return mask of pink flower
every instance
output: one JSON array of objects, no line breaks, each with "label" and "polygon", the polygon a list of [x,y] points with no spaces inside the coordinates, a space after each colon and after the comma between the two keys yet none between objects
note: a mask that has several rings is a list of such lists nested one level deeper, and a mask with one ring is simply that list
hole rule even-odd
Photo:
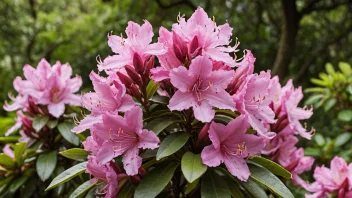
[{"label": "pink flower", "polygon": [[103,183],[98,186],[98,194],[105,194],[105,198],[115,198],[119,192],[118,181],[119,178],[124,176],[124,174],[120,174],[115,170],[113,166],[113,162],[102,165],[98,164],[98,163],[95,156],[88,156],[88,163],[85,171],[95,177],[90,180],[94,183],[97,183],[103,181]]},{"label": "pink flower", "polygon": [[235,104],[231,96],[225,90],[227,86],[230,82],[233,75],[233,71],[228,71],[222,70],[212,71],[212,61],[204,56],[200,56],[192,60],[189,70],[182,66],[172,70],[170,74],[171,84],[179,89],[178,90],[171,99],[168,107],[172,110],[179,110],[177,111],[188,109],[192,106],[195,118],[203,122],[210,122],[214,117],[215,113],[213,107],[224,109],[236,110],[234,108]]},{"label": "pink flower", "polygon": [[178,18],[178,23],[172,25],[172,30],[183,39],[183,41],[187,43],[191,43],[194,38],[197,37],[197,47],[199,47],[202,55],[208,55],[211,59],[224,62],[227,65],[232,67],[235,66],[235,60],[228,54],[232,52],[236,52],[236,48],[238,45],[234,47],[228,47],[231,41],[232,29],[227,22],[225,25],[216,26],[216,23],[210,19],[205,11],[200,7],[198,8],[187,21],[182,17]]},{"label": "pink flower", "polygon": [[352,188],[351,178],[352,168],[352,162],[348,167],[346,161],[342,158],[335,156],[332,160],[330,165],[330,169],[325,167],[324,165],[320,167],[316,167],[314,173],[314,177],[316,181],[306,188],[307,190],[315,193],[312,195],[305,196],[307,197],[324,197],[324,195],[331,193],[336,192],[339,198],[347,197],[351,194]]},{"label": "pink flower", "polygon": [[151,24],[146,20],[145,20],[143,25],[141,26],[129,20],[126,30],[127,38],[125,39],[119,36],[113,35],[108,34],[108,44],[114,53],[118,54],[106,58],[103,62],[98,65],[99,71],[104,70],[108,72],[113,71],[115,72],[126,65],[133,65],[133,59],[134,53],[138,53],[144,61],[149,55],[159,55],[165,53],[166,49],[164,48],[163,44],[159,43],[151,44],[153,35],[154,35]]},{"label": "pink flower", "polygon": [[76,93],[81,85],[82,81],[80,80],[78,85],[66,82],[62,79],[56,74],[55,73],[51,75],[51,76],[47,81],[45,90],[43,95],[38,102],[40,104],[48,105],[48,109],[50,114],[55,117],[57,118],[61,116],[64,112],[65,108],[65,104],[67,104],[75,106],[80,106],[80,96],[74,94],[75,91]]},{"label": "pink flower", "polygon": [[242,115],[231,121],[227,126],[218,123],[212,122],[210,126],[209,137],[212,143],[211,145],[205,147],[202,152],[201,155],[203,163],[208,166],[213,167],[219,166],[221,163],[225,163],[225,165],[231,174],[243,181],[247,180],[250,174],[248,167],[244,159],[248,157],[258,153],[263,149],[264,145],[264,139],[255,135],[249,134],[245,134],[249,126],[246,116]]},{"label": "pink flower", "polygon": [[236,108],[243,114],[248,116],[248,120],[251,125],[259,134],[268,138],[273,138],[276,134],[272,132],[268,132],[268,130],[265,124],[272,123],[276,122],[275,118],[275,114],[269,106],[272,101],[273,95],[273,90],[270,85],[271,85],[270,72],[261,72],[259,75],[255,74],[250,75],[246,78],[246,82],[243,82],[241,86],[237,91],[234,96],[234,100],[236,104]]},{"label": "pink flower", "polygon": [[79,125],[75,127],[72,131],[78,133],[83,131],[89,128],[96,123],[102,123],[102,114],[105,112],[124,112],[132,108],[135,104],[131,96],[125,94],[126,90],[124,86],[118,81],[113,81],[114,85],[112,85],[108,80],[101,77],[97,74],[92,71],[90,75],[90,78],[93,84],[95,92],[88,93],[83,95],[81,99],[82,105],[86,108],[91,111],[91,114],[87,116],[82,120],[81,120]]},{"label": "pink flower", "polygon": [[159,139],[154,132],[144,129],[143,128],[142,111],[140,107],[133,107],[132,109],[126,112],[124,117],[117,115],[112,115],[107,113],[103,115],[103,123],[98,123],[93,126],[93,131],[96,131],[96,135],[102,140],[104,141],[96,155],[97,155],[97,160],[100,164],[104,164],[108,162],[114,158],[118,156],[123,155],[123,159],[122,159],[127,175],[134,175],[138,174],[138,169],[141,165],[142,159],[139,155],[139,148],[146,149],[154,149],[158,147]]}]

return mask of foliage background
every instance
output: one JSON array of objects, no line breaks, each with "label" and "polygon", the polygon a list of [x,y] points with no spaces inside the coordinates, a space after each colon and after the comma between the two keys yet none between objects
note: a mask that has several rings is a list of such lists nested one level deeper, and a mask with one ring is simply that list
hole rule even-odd
[{"label": "foliage background", "polygon": [[[141,23],[145,18],[152,23],[157,38],[158,29],[161,25],[169,29],[176,20],[179,13],[184,14],[189,17],[198,6],[202,6],[210,16],[216,16],[216,20],[220,25],[227,20],[233,28],[233,34],[241,41],[240,49],[248,49],[252,50],[257,59],[256,64],[256,70],[271,69],[273,73],[279,75],[283,84],[288,78],[293,78],[296,86],[301,85],[305,88],[312,86],[309,79],[316,76],[325,69],[325,63],[330,62],[336,66],[339,61],[352,63],[352,0],[270,0],[266,1],[256,0],[169,0],[63,0],[59,1],[49,0],[1,0],[0,9],[0,106],[8,99],[7,92],[14,92],[12,85],[13,78],[22,74],[22,68],[24,64],[36,65],[43,56],[52,64],[57,60],[70,63],[76,73],[82,76],[84,81],[83,92],[92,89],[88,76],[91,70],[96,70],[96,56],[105,57],[112,53],[107,45],[107,35],[111,30],[116,34],[123,33],[128,21],[132,20]],[[329,122],[333,113],[322,117],[320,113],[315,113],[309,124],[316,126],[317,132],[322,131],[326,132],[338,125],[337,121]],[[12,115],[0,109],[1,119],[0,130],[2,133],[6,127],[12,123]]]}]

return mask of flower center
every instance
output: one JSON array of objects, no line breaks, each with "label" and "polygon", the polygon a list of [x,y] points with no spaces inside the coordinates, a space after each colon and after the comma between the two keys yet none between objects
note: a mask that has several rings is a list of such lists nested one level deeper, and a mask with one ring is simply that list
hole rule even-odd
[{"label": "flower center", "polygon": [[247,145],[246,147],[245,142],[242,142],[242,144],[237,144],[237,149],[236,146],[231,148],[226,147],[226,145],[222,145],[221,148],[222,152],[226,153],[227,154],[236,156],[240,156],[246,152],[247,150]]},{"label": "flower center", "polygon": [[201,101],[206,99],[207,98],[202,98],[201,92],[208,90],[212,85],[213,84],[209,81],[207,86],[204,86],[203,81],[203,80],[198,77],[194,85],[193,86],[191,91],[192,91],[196,94],[198,103],[202,102]]},{"label": "flower center", "polygon": [[59,96],[60,98],[60,89],[59,89],[55,87],[50,90],[51,94],[51,101],[54,103],[58,103],[60,99]]}]

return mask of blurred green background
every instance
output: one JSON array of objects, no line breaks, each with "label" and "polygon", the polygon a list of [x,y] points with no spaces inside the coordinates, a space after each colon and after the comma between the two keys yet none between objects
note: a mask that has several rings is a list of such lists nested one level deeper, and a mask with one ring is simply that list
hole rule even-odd
[{"label": "blurred green background", "polygon": [[[139,23],[146,19],[152,23],[156,35],[153,40],[157,41],[158,27],[163,26],[169,29],[176,20],[179,13],[189,17],[198,6],[203,7],[208,13],[210,17],[215,15],[218,25],[228,21],[233,28],[233,35],[241,41],[240,49],[248,49],[252,50],[257,59],[256,64],[256,71],[271,69],[273,73],[279,75],[283,84],[289,78],[293,78],[296,86],[301,85],[305,88],[311,86],[309,79],[316,76],[325,69],[325,62],[331,62],[334,66],[340,61],[352,63],[352,0],[242,0],[115,0],[0,0],[0,106],[7,98],[8,91],[14,93],[12,82],[14,77],[22,74],[22,66],[27,63],[35,67],[43,56],[52,64],[57,60],[70,63],[76,73],[82,76],[84,81],[83,90],[90,90],[91,86],[88,76],[91,70],[97,71],[96,64],[96,56],[105,57],[112,53],[107,44],[107,33],[112,31],[116,34],[123,33],[129,19]],[[5,117],[9,115],[1,107],[0,116]]]}]

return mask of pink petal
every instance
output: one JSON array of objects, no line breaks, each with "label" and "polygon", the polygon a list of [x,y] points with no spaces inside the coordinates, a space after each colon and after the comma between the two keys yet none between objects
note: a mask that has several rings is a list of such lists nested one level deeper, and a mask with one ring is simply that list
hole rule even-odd
[{"label": "pink petal", "polygon": [[112,98],[112,95],[102,95],[92,92],[93,93],[88,93],[83,95],[81,101],[83,106],[89,110],[93,112],[112,111],[116,110],[117,106],[117,105],[114,98]]},{"label": "pink petal", "polygon": [[183,110],[188,109],[193,106],[197,104],[196,99],[193,94],[194,93],[186,92],[186,93],[179,91],[177,91],[170,100],[169,104],[168,106],[171,111],[177,110],[179,111]]},{"label": "pink petal", "polygon": [[234,71],[232,70],[228,71],[224,70],[218,70],[211,72],[211,76],[206,79],[210,81],[208,82],[211,82],[212,86],[216,87],[219,89],[226,89],[229,84],[231,81],[234,74]]},{"label": "pink petal", "polygon": [[225,125],[218,123],[217,123],[213,121],[211,124],[208,132],[210,140],[212,141],[212,146],[213,144],[214,148],[219,149],[220,147],[221,142],[223,142],[228,136],[229,135],[227,127]]},{"label": "pink petal", "polygon": [[102,115],[95,116],[91,115],[89,115],[87,116],[81,120],[80,119],[79,125],[78,125],[72,129],[72,132],[76,133],[80,133],[88,129],[92,126],[97,123],[102,123]]},{"label": "pink petal", "polygon": [[204,100],[203,102],[202,100],[200,104],[196,104],[193,106],[193,110],[195,118],[200,121],[204,123],[206,122],[210,122],[214,117],[215,116],[215,112],[212,108],[208,102],[209,101]]},{"label": "pink petal", "polygon": [[79,76],[74,77],[76,78],[72,78],[66,81],[68,82],[66,84],[70,90],[71,93],[74,93],[78,91],[82,85],[82,78]]},{"label": "pink petal", "polygon": [[255,136],[257,135],[248,134],[244,134],[243,141],[244,142],[247,149],[246,150],[244,154],[250,156],[257,154],[261,152],[265,146],[265,140],[263,137]]},{"label": "pink petal", "polygon": [[124,117],[126,121],[127,127],[135,132],[136,132],[142,129],[143,127],[143,116],[142,109],[139,107],[134,107],[130,110],[126,112]]},{"label": "pink petal", "polygon": [[150,130],[143,129],[140,134],[138,134],[139,137],[138,148],[148,149],[146,148],[153,149],[157,148],[160,146],[158,145],[160,141],[158,137],[153,131],[148,131]]},{"label": "pink petal", "polygon": [[144,52],[145,54],[156,55],[161,55],[166,53],[168,51],[163,47],[165,46],[161,43],[156,43],[148,45]]},{"label": "pink petal", "polygon": [[234,111],[235,111],[235,103],[233,99],[230,95],[229,93],[222,89],[218,89],[216,90],[212,88],[209,89],[209,90],[202,92],[202,97],[203,97],[208,101],[211,106],[216,107],[220,109],[228,109]]},{"label": "pink petal", "polygon": [[[204,56],[199,56],[192,60],[192,61],[190,65],[189,71],[192,75],[201,79],[209,78],[213,73],[212,70],[212,62],[208,57]],[[188,80],[184,78],[183,78],[184,81]],[[215,78],[214,80],[216,80]]]},{"label": "pink petal", "polygon": [[136,175],[138,174],[138,170],[142,163],[142,158],[138,155],[138,151],[139,151],[137,147],[132,147],[131,149],[127,150],[125,154],[124,155],[122,160],[124,165],[124,169],[126,170],[127,175],[133,176],[131,175]]},{"label": "pink petal", "polygon": [[121,55],[114,55],[112,56],[108,56],[108,57],[104,59],[103,64],[99,65],[98,66],[99,71],[105,70],[106,71],[113,70],[117,70],[125,66],[126,65],[132,65],[132,57]]},{"label": "pink petal", "polygon": [[125,47],[121,44],[124,42],[122,38],[120,36],[112,35],[108,35],[108,44],[111,49],[113,52],[118,54],[122,53],[122,52],[124,48]]},{"label": "pink petal", "polygon": [[161,67],[157,67],[152,69],[151,68],[152,79],[157,82],[159,82],[166,79],[169,79],[169,71],[168,71],[165,69]]},{"label": "pink petal", "polygon": [[171,70],[169,75],[172,85],[179,89],[180,91],[185,92],[189,91],[193,87],[195,80],[196,80],[194,76],[192,76],[188,70],[185,67],[181,66],[177,68]]},{"label": "pink petal", "polygon": [[131,96],[129,95],[124,95],[121,99],[121,103],[117,110],[123,112],[125,112],[129,110],[135,106],[136,106],[136,105]]},{"label": "pink petal", "polygon": [[208,145],[210,146],[206,146],[202,151],[201,156],[203,164],[204,164],[210,167],[216,167],[220,165],[223,161],[222,156],[220,149],[215,149],[213,145]]},{"label": "pink petal", "polygon": [[233,67],[235,66],[235,62],[233,58],[227,53],[223,52],[220,49],[214,48],[210,49],[207,49],[203,54],[208,56],[214,60],[218,61],[222,61],[223,62],[227,65],[231,67]]},{"label": "pink petal", "polygon": [[96,158],[98,162],[98,164],[102,165],[107,163],[113,159],[113,158],[118,156],[122,154],[126,150],[122,150],[118,149],[118,146],[115,150],[114,144],[110,142],[106,142],[104,143],[103,143],[96,155]]},{"label": "pink petal", "polygon": [[82,96],[73,94],[69,94],[64,98],[63,102],[70,105],[75,106],[81,106],[81,97]]},{"label": "pink petal", "polygon": [[48,107],[49,113],[53,116],[57,118],[58,118],[64,113],[65,109],[65,104],[62,102],[60,102],[55,104],[53,103],[49,104]]},{"label": "pink petal", "polygon": [[227,168],[232,175],[236,176],[239,180],[243,181],[247,181],[249,177],[250,173],[249,169],[244,159],[240,158],[236,156],[230,155],[232,156],[227,155],[225,159],[224,157],[224,162]]}]

